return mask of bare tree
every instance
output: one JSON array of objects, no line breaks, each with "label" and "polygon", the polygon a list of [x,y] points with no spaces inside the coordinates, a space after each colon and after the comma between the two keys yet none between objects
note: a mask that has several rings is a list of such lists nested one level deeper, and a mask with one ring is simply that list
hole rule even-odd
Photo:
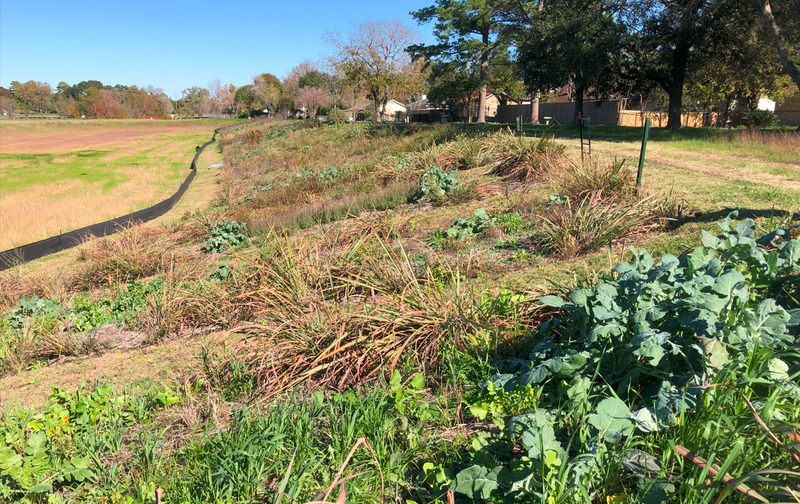
[{"label": "bare tree", "polygon": [[326,91],[317,87],[309,86],[298,89],[297,100],[297,104],[304,108],[306,113],[306,117],[313,119],[315,118],[320,107],[328,105],[332,99]]},{"label": "bare tree", "polygon": [[12,98],[7,96],[2,96],[0,99],[0,114],[5,115],[12,116],[12,117],[20,112],[20,109]]},{"label": "bare tree", "polygon": [[233,105],[235,91],[235,87],[229,84],[221,84],[221,80],[217,79],[208,84],[207,89],[208,89],[210,98],[209,103],[209,111],[216,115],[221,115],[232,109]]},{"label": "bare tree", "polygon": [[326,41],[335,51],[336,66],[354,85],[360,89],[372,100],[376,113],[372,120],[381,121],[378,111],[382,110],[391,97],[424,86],[424,79],[417,65],[413,65],[406,48],[418,41],[418,34],[397,20],[389,21],[367,22],[355,25],[350,31],[346,41],[337,33],[329,34]]}]

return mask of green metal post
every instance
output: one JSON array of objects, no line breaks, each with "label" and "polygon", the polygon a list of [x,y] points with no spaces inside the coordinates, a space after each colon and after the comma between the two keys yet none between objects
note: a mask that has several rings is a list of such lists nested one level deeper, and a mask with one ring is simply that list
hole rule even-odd
[{"label": "green metal post", "polygon": [[637,187],[641,187],[642,176],[646,150],[647,142],[649,134],[650,122],[649,116],[645,121],[643,137],[640,154],[637,177]]}]

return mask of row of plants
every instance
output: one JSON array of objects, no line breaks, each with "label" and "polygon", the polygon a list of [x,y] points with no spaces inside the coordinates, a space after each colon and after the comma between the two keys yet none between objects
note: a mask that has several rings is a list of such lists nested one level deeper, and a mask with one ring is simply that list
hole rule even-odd
[{"label": "row of plants", "polygon": [[[312,372],[300,374],[300,381],[264,380],[259,361],[208,355],[205,378],[195,388],[239,404],[267,396],[273,398],[262,407],[236,406],[225,425],[209,424],[185,446],[167,450],[155,423],[138,434],[124,434],[130,426],[149,423],[155,410],[181,402],[174,393],[162,390],[113,400],[107,387],[71,395],[56,391],[44,413],[4,414],[0,442],[0,488],[8,498],[39,503],[49,494],[90,496],[99,502],[147,502],[157,486],[171,502],[307,501],[341,493],[354,502],[377,502],[395,495],[414,503],[452,500],[456,502],[714,502],[746,491],[757,498],[790,501],[798,495],[800,403],[798,330],[800,319],[800,243],[785,229],[755,239],[753,222],[727,219],[719,236],[703,233],[702,245],[679,257],[666,254],[656,261],[645,250],[634,250],[599,283],[532,303],[528,295],[508,290],[482,295],[446,317],[426,323],[423,312],[445,307],[433,297],[444,285],[435,281],[413,287],[423,297],[403,296],[409,311],[371,311],[366,319],[338,319],[354,328],[373,318],[376,328],[394,316],[393,329],[417,340],[399,355],[390,344],[382,350],[395,369],[341,381],[347,363],[359,362],[359,352],[349,351],[327,361],[322,354],[346,346],[358,350],[358,341],[331,334],[317,358],[285,344],[319,332],[286,315],[310,300],[306,295],[291,301],[299,286],[285,291],[249,330],[248,351],[270,344]],[[379,282],[380,270],[370,270],[371,257],[388,252],[361,240],[354,244],[354,259],[365,268],[342,287],[382,288],[381,305],[391,296],[390,276]],[[299,255],[278,247],[261,266],[284,272],[283,282],[298,282],[314,270],[286,270]],[[342,387],[373,382],[366,390],[340,393],[308,392],[304,386]],[[442,332],[456,337],[434,339],[436,357],[424,353],[423,339]],[[254,281],[254,272],[233,271],[225,282]],[[273,315],[283,321],[266,341],[264,332]],[[414,372],[422,355],[429,364],[425,375]],[[250,295],[248,305],[279,290]],[[300,370],[289,365],[285,377],[295,378]]]},{"label": "row of plants", "polygon": [[88,340],[83,341],[84,348],[75,348],[80,344],[66,336],[70,334],[84,333],[108,324],[115,324],[120,327],[135,325],[142,311],[149,305],[151,300],[160,296],[164,287],[163,279],[157,278],[150,281],[131,281],[113,297],[92,298],[86,293],[76,294],[64,306],[52,299],[35,296],[24,296],[0,321],[0,375],[32,365],[43,359],[79,353],[91,353],[94,349]]},{"label": "row of plants", "polygon": [[753,221],[743,220],[734,227],[730,216],[721,225],[723,233],[717,237],[703,231],[703,245],[680,257],[666,254],[656,261],[646,251],[633,249],[631,261],[619,264],[601,283],[571,292],[567,299],[550,295],[540,300],[554,309],[554,317],[524,341],[528,355],[495,362],[497,372],[466,397],[471,415],[489,425],[472,439],[466,463],[455,467],[435,463],[427,468],[433,496],[450,490],[478,501],[509,502],[718,502],[733,493],[746,493],[761,502],[792,502],[800,497],[800,386],[800,242],[783,229],[755,240]]}]

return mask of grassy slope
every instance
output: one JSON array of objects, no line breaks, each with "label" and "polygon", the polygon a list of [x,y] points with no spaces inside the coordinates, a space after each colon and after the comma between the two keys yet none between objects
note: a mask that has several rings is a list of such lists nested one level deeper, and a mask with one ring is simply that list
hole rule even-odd
[{"label": "grassy slope", "polygon": [[[645,174],[645,188],[660,198],[669,193],[697,215],[662,233],[632,234],[608,249],[569,258],[535,255],[509,262],[513,252],[493,249],[494,243],[509,236],[502,234],[443,249],[431,249],[424,244],[434,231],[445,229],[455,217],[468,217],[478,207],[496,214],[515,209],[528,209],[546,199],[552,189],[546,185],[527,187],[484,176],[484,167],[461,172],[458,177],[480,181],[472,199],[447,206],[398,205],[386,216],[408,254],[421,260],[445,265],[445,271],[465,272],[465,282],[460,288],[465,299],[506,286],[528,292],[544,292],[554,283],[568,285],[582,284],[624,258],[626,245],[646,248],[655,254],[684,252],[686,244],[697,244],[701,229],[713,229],[713,223],[735,207],[754,217],[760,230],[770,229],[787,218],[787,213],[800,210],[800,165],[792,153],[800,152],[799,144],[789,142],[779,151],[755,143],[743,144],[728,140],[727,134],[702,130],[673,133],[656,131],[650,141]],[[333,128],[291,131],[258,146],[228,152],[223,177],[223,196],[203,219],[213,221],[224,214],[248,222],[256,229],[253,248],[241,248],[233,255],[220,260],[234,264],[251,264],[257,254],[270,250],[269,242],[263,243],[259,237],[269,225],[299,223],[304,227],[309,215],[319,217],[321,200],[346,200],[347,195],[374,190],[369,184],[361,188],[358,176],[343,175],[343,184],[328,186],[303,185],[270,201],[276,183],[289,180],[301,168],[317,171],[336,166],[357,174],[381,165],[381,156],[425,145],[434,138],[364,136]],[[199,360],[191,361],[192,349],[208,341],[192,339],[97,357],[83,357],[73,363],[52,365],[1,379],[2,401],[40,404],[50,383],[72,388],[82,376],[90,380],[102,374],[102,369],[121,359],[134,363],[113,379],[118,388],[142,380],[159,380],[199,368]],[[603,164],[614,157],[624,157],[630,167],[638,154],[637,130],[630,128],[594,128],[593,158]],[[297,233],[295,243],[325,242],[334,233],[347,231],[347,223],[318,225]],[[208,205],[213,187],[210,176],[187,193],[187,206]],[[555,132],[572,157],[579,154],[572,130],[563,129]],[[222,395],[233,386],[230,369],[221,381],[210,380]],[[173,359],[163,359],[175,345],[186,346]],[[405,375],[415,370],[413,363],[404,363]],[[376,219],[376,213],[366,212],[361,220]],[[215,264],[201,263],[207,273]],[[224,363],[226,350],[218,350]],[[65,266],[72,259],[60,259]],[[247,199],[248,193],[258,200]]]}]

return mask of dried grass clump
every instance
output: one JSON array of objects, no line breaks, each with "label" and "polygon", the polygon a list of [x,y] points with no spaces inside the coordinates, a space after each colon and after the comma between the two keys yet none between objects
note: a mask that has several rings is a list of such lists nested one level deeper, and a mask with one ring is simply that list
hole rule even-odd
[{"label": "dried grass clump", "polygon": [[651,221],[647,207],[647,200],[633,199],[621,199],[605,196],[600,189],[588,194],[582,199],[572,201],[568,199],[562,204],[554,204],[547,207],[539,216],[542,234],[545,241],[545,247],[563,256],[573,256],[609,245],[612,241],[623,237],[632,231]]},{"label": "dried grass clump", "polygon": [[175,242],[171,241],[166,228],[152,225],[132,226],[112,236],[99,239],[91,237],[80,247],[78,259],[80,263],[70,283],[81,291],[101,286],[112,287],[133,280],[165,272],[176,263],[186,264],[189,253],[176,247]]},{"label": "dried grass clump", "polygon": [[559,195],[567,196],[571,201],[583,201],[590,195],[594,193],[600,193],[604,198],[621,199],[633,197],[637,194],[636,180],[633,172],[625,168],[625,159],[620,160],[616,159],[608,166],[602,166],[596,163],[578,163],[571,160],[565,169],[552,172],[549,177],[554,190]]},{"label": "dried grass clump", "polygon": [[556,144],[552,138],[543,136],[537,140],[528,141],[516,136],[510,130],[505,130],[488,137],[484,142],[481,155],[487,160],[487,165],[490,169],[489,174],[505,178],[507,180],[526,182],[542,181],[546,175],[562,165],[564,160],[564,147]]},{"label": "dried grass clump", "polygon": [[684,210],[682,202],[669,197],[658,200],[651,196],[644,196],[636,186],[633,173],[625,168],[624,161],[615,160],[608,165],[570,163],[566,170],[551,173],[550,180],[555,194],[563,198],[564,202],[552,201],[539,214],[545,247],[562,256],[573,256],[609,245],[612,241],[626,237],[633,233],[662,227],[668,222],[681,217]]},{"label": "dried grass clump", "polygon": [[[488,329],[504,321],[485,309],[485,304],[466,302],[463,295],[442,284],[441,272],[430,268],[421,269],[410,260],[402,248],[391,241],[392,229],[387,216],[380,215],[372,219],[328,230],[324,238],[303,237],[291,240],[273,234],[260,260],[252,262],[235,287],[237,293],[228,301],[250,321],[233,330],[244,337],[234,357],[247,363],[249,371],[259,384],[261,394],[268,397],[301,384],[339,389],[362,384],[392,371],[402,359],[409,359],[423,367],[436,365],[446,340],[461,345],[486,343]],[[519,311],[531,319],[539,314],[532,309]]]},{"label": "dried grass clump", "polygon": [[62,301],[68,297],[68,290],[64,278],[59,274],[49,276],[30,274],[22,275],[12,268],[0,274],[0,313],[10,309],[25,295]]}]

